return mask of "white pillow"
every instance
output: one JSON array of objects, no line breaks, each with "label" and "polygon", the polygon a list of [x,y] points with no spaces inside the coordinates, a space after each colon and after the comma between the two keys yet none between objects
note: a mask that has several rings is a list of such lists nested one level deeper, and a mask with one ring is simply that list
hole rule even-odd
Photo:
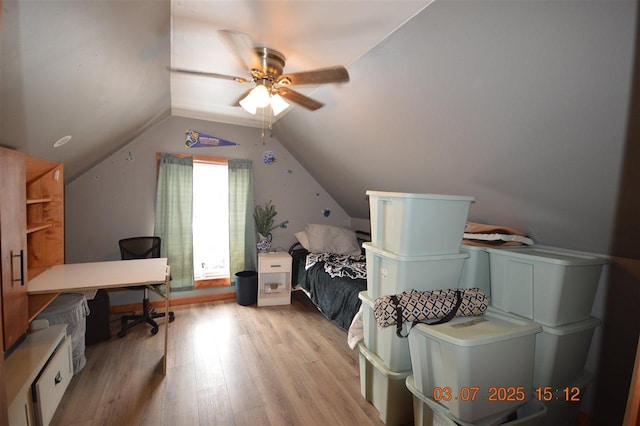
[{"label": "white pillow", "polygon": [[298,241],[307,251],[311,251],[308,237],[305,231],[301,231],[294,234]]},{"label": "white pillow", "polygon": [[308,224],[305,229],[309,244],[308,251],[316,253],[331,253],[356,255],[361,254],[361,249],[354,231],[347,228],[329,225],[319,224]]}]

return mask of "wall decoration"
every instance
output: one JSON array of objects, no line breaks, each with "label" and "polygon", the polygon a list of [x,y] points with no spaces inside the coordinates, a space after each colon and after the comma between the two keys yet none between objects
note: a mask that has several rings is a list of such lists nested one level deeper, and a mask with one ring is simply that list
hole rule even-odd
[{"label": "wall decoration", "polygon": [[272,151],[264,151],[263,156],[263,161],[266,165],[270,165],[277,161],[277,159],[276,154]]},{"label": "wall decoration", "polygon": [[192,130],[186,129],[186,141],[185,146],[188,148],[206,147],[225,146],[234,146],[239,144],[229,141],[212,136],[204,134]]}]

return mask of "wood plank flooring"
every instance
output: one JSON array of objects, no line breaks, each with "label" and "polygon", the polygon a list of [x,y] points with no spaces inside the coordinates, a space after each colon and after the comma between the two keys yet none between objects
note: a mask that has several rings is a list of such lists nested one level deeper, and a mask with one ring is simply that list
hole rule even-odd
[{"label": "wood plank flooring", "polygon": [[147,326],[134,327],[123,339],[116,338],[119,315],[112,315],[112,340],[86,347],[86,367],[74,377],[52,421],[52,426],[127,425],[179,426],[202,425],[382,425],[377,410],[361,396],[357,350],[350,350],[346,342],[346,334],[321,315],[303,293],[294,292],[292,305],[267,307],[241,306],[234,301],[222,301],[172,308],[177,319],[169,326],[169,350],[166,378],[160,374],[163,347],[162,328],[157,336],[151,336]]}]

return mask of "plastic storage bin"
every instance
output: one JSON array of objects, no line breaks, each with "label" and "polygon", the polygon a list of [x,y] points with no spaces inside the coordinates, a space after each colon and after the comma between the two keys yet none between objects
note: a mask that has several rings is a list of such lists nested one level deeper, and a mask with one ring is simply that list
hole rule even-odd
[{"label": "plastic storage bin", "polygon": [[[549,401],[543,401],[547,407],[548,413],[546,420],[548,425],[575,425],[579,410],[582,398],[584,397],[586,389],[593,379],[592,373],[585,371],[579,376],[557,388],[553,393]],[[576,398],[572,401],[574,395]]]},{"label": "plastic storage bin", "polygon": [[411,394],[405,385],[406,378],[410,375],[412,371],[400,372],[394,372],[387,369],[379,358],[360,343],[358,347],[359,351],[359,359],[361,394],[367,401],[371,402],[378,411],[381,419],[386,425],[402,425],[413,422],[412,402]]},{"label": "plastic storage bin", "polygon": [[474,197],[430,194],[421,194],[367,191],[370,204],[370,215],[372,243],[384,250],[403,256],[417,256],[458,253],[461,243],[471,202],[475,201]]},{"label": "plastic storage bin", "polygon": [[464,260],[463,267],[459,284],[459,288],[478,288],[482,289],[487,297],[491,297],[491,288],[489,254],[484,246],[473,246],[462,244],[460,250],[461,253],[466,253],[470,256]]},{"label": "plastic storage bin", "polygon": [[498,249],[488,248],[490,260],[492,305],[500,309],[531,319],[542,324],[555,327],[588,319],[590,316],[603,265],[609,263],[606,258],[579,252],[549,247],[533,247],[503,248]]},{"label": "plastic storage bin", "polygon": [[532,400],[515,409],[474,422],[473,424],[460,421],[452,416],[447,409],[432,399],[427,397],[419,392],[415,387],[413,375],[406,378],[406,386],[413,395],[414,417],[414,426],[492,426],[496,425],[507,426],[517,425],[526,426],[538,426],[555,425],[561,423],[548,423],[546,417],[547,413],[547,409],[546,405],[536,400]]},{"label": "plastic storage bin", "polygon": [[71,337],[72,343],[72,347],[73,369],[74,375],[83,369],[86,364],[85,349],[86,318],[89,313],[89,309],[84,294],[74,293],[66,293],[60,295],[44,310],[35,318],[38,320],[47,320],[50,326],[63,324],[67,324],[67,334]]},{"label": "plastic storage bin", "polygon": [[559,327],[542,326],[542,332],[536,335],[535,344],[535,357],[533,387],[543,387],[550,386],[556,388],[563,386],[582,374],[595,328],[599,326],[601,322],[598,318],[592,317],[590,319]]},{"label": "plastic storage bin", "polygon": [[[380,327],[376,324],[374,313],[374,300],[368,297],[366,291],[359,292],[359,297],[362,301],[363,313],[363,325],[364,343],[366,347],[380,358],[385,367],[392,371],[404,371],[411,370],[411,360],[409,350],[408,338],[401,338],[396,335],[396,326]],[[406,325],[403,326],[406,334]]]},{"label": "plastic storage bin", "polygon": [[[416,390],[427,396],[433,396],[435,388],[450,389],[452,394],[451,401],[440,400],[439,403],[446,407],[453,416],[464,422],[471,422],[516,408],[532,398],[535,335],[543,329],[538,323],[505,315],[491,309],[481,316],[455,318],[447,323],[433,326],[419,324],[413,327],[409,335],[410,354]],[[478,390],[473,401],[469,399],[468,391]]]},{"label": "plastic storage bin", "polygon": [[414,289],[420,291],[425,291],[458,287],[464,261],[469,255],[465,253],[433,256],[400,256],[376,247],[370,243],[364,242],[363,246],[366,252],[367,286],[367,294],[374,299],[384,295],[397,294],[409,289]]}]

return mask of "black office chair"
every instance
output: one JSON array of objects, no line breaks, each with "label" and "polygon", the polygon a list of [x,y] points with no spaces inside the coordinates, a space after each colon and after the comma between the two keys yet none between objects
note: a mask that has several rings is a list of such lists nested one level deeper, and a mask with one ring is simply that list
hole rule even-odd
[{"label": "black office chair", "polygon": [[[161,254],[161,237],[149,236],[122,239],[118,241],[122,260],[154,258],[159,258]],[[120,338],[124,337],[128,329],[142,323],[147,323],[152,326],[151,333],[154,335],[158,333],[159,326],[154,319],[165,316],[165,312],[156,312],[154,308],[150,306],[149,299],[149,290],[145,285],[143,297],[143,307],[142,314],[137,314],[125,315],[121,317],[121,329],[117,334]],[[169,311],[169,322],[174,321],[174,313]],[[139,290],[141,287],[131,287],[129,288]]]}]

